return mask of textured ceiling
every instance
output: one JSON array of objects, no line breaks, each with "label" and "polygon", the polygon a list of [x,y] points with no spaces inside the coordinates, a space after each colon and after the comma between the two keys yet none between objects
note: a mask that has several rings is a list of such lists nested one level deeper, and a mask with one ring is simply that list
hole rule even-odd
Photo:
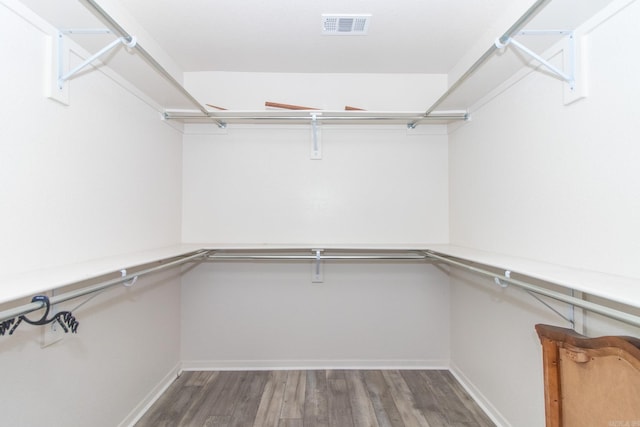
[{"label": "textured ceiling", "polygon": [[[473,43],[512,0],[270,0],[192,0],[186,1],[164,0],[121,0],[123,4],[137,20],[175,60],[186,71],[311,72],[339,72],[350,73],[367,72],[390,73],[447,73]],[[372,15],[369,34],[365,36],[329,36],[321,34],[321,13],[357,14],[364,13]]]},{"label": "textured ceiling", "polygon": [[[104,28],[105,24],[86,3],[93,1],[108,12],[129,34],[139,37],[140,45],[156,59],[175,80],[182,81],[185,72],[212,71],[311,73],[393,73],[446,74],[450,82],[455,81],[481,55],[533,4],[534,0],[214,0],[19,0],[58,29]],[[150,73],[149,65],[138,52],[120,47],[99,59],[161,105],[171,108],[192,108],[192,102],[158,73]],[[466,82],[443,109],[463,109],[480,94],[495,87],[529,62],[530,58],[511,47],[498,53]],[[613,0],[553,0],[527,25],[527,29],[573,29]],[[367,36],[322,36],[321,17],[323,13],[372,15]],[[69,36],[88,52],[96,52],[114,39],[114,35],[75,35]],[[542,52],[558,40],[559,36],[531,37],[517,36],[536,51]]]},{"label": "textured ceiling", "polygon": [[[449,73],[477,42],[483,41],[482,50],[488,48],[487,38],[500,35],[536,0],[227,0],[95,0],[100,4],[119,6],[156,41],[161,49],[168,54],[183,72],[202,71],[359,73]],[[552,0],[528,27],[572,29],[613,0]],[[20,0],[59,28],[75,28],[100,24],[84,6],[82,0]],[[321,17],[323,13],[372,15],[368,36],[330,36],[321,34]],[[83,43],[93,50],[103,41],[89,41]],[[504,26],[506,16],[512,19]]]}]

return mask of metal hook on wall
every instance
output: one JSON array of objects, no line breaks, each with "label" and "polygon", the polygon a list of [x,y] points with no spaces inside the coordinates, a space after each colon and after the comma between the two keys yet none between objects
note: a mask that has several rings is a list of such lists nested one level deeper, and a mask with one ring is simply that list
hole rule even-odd
[{"label": "metal hook on wall", "polygon": [[[138,277],[136,274],[131,280],[122,282],[125,287],[132,287],[136,282],[138,278]],[[120,271],[123,278],[127,276],[127,270],[125,269],[121,269]]]},{"label": "metal hook on wall", "polygon": [[[507,288],[509,284],[505,282],[502,281],[500,277],[496,276],[494,279],[494,282],[499,286],[503,288]],[[509,279],[510,279],[511,271],[507,270],[506,270],[504,274],[504,278]]]}]

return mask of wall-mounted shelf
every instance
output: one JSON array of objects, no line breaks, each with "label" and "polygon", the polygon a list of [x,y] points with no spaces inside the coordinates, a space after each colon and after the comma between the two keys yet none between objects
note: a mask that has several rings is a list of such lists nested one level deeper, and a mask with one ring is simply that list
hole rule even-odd
[{"label": "wall-mounted shelf", "polygon": [[576,268],[496,253],[453,245],[429,245],[429,249],[442,254],[472,262],[491,266],[503,270],[509,270],[524,275],[608,300],[638,308],[640,308],[640,279],[632,277],[626,277]]},{"label": "wall-mounted shelf", "polygon": [[[146,275],[160,269],[180,265],[186,262],[232,262],[307,261],[316,266],[316,276],[322,261],[345,262],[396,262],[401,261],[443,263],[495,279],[487,281],[487,286],[495,286],[494,281],[502,287],[512,285],[531,293],[553,299],[636,326],[640,326],[640,317],[636,314],[640,305],[640,280],[561,266],[520,258],[449,245],[427,244],[418,246],[390,245],[360,245],[350,246],[336,245],[252,245],[188,244],[120,257],[115,257],[16,276],[3,280],[6,285],[0,287],[6,291],[0,298],[0,302],[7,302],[36,293],[42,293],[93,278],[101,277],[121,271],[122,277],[109,278],[104,282],[56,295],[54,299],[65,301],[97,292],[123,283],[129,287],[138,275]],[[5,320],[40,309],[42,304],[33,301],[26,305],[5,310],[0,315],[0,319]],[[627,305],[626,310],[572,295],[568,291],[577,291],[615,303]],[[539,279],[565,288],[567,293],[559,292],[526,279]],[[126,269],[157,262],[165,266],[160,265],[126,275]],[[312,283],[323,282],[322,276],[317,278],[312,274]],[[522,278],[514,278],[512,273]]]},{"label": "wall-mounted shelf", "polygon": [[[556,0],[538,0],[502,35],[487,42],[487,49],[455,79],[446,92],[426,110],[427,114],[435,109],[456,110],[465,109],[470,115],[489,98],[511,86],[514,82],[533,72],[540,72],[546,74],[548,78],[557,80],[563,87],[564,104],[569,104],[586,96],[587,90],[586,67],[582,64],[585,46],[581,39],[595,27],[634,0],[598,0],[581,3],[578,7],[575,2]],[[522,42],[526,43],[525,51],[521,50]]]},{"label": "wall-mounted shelf", "polygon": [[181,256],[198,250],[201,246],[197,245],[182,244],[168,247],[104,258],[62,266],[27,272],[20,274],[6,276],[0,279],[0,304],[29,296],[33,294],[41,293],[60,288],[79,282],[103,276],[127,267],[147,264],[161,260]]},{"label": "wall-mounted shelf", "polygon": [[[182,86],[181,71],[144,32],[126,13],[126,9],[109,5],[108,11],[97,0],[83,0],[73,5],[80,11],[69,16],[61,16],[55,7],[45,4],[38,4],[36,11],[59,28],[107,26],[115,36],[125,40],[132,40],[134,36],[139,36],[136,46],[128,50],[122,49],[108,59],[107,65],[154,101],[162,112],[164,120],[198,123],[215,122],[221,127],[228,123],[305,123],[311,120],[308,112],[297,112],[211,111]],[[521,69],[531,65],[529,60],[519,55],[512,49],[503,52],[495,45],[495,35],[487,50],[478,57],[449,87],[433,104],[423,111],[402,112],[378,111],[322,111],[318,113],[319,122],[337,124],[406,124],[411,128],[424,123],[449,123],[466,120],[471,106]],[[524,25],[545,31],[560,22],[563,28],[574,29],[611,0],[601,0],[576,8],[569,8],[562,1],[538,0],[497,39],[503,44],[522,33]],[[558,38],[545,37],[531,46],[532,50],[540,52],[558,43]],[[85,39],[75,41],[89,52],[97,50]],[[72,18],[83,22],[69,22]]]},{"label": "wall-mounted shelf", "polygon": [[403,112],[373,111],[287,110],[239,111],[226,110],[222,111],[210,111],[206,114],[196,110],[167,110],[164,115],[165,120],[175,120],[187,123],[208,123],[215,122],[222,126],[228,123],[243,124],[278,123],[310,124],[314,119],[323,124],[408,124],[416,121],[432,124],[445,124],[457,121],[463,121],[467,119],[466,111],[435,111],[425,117],[424,112],[412,111]]}]

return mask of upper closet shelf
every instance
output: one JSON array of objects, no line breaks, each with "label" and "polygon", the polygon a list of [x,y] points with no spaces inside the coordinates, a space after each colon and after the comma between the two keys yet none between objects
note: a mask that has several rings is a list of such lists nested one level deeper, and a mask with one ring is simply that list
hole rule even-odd
[{"label": "upper closet shelf", "polygon": [[[570,92],[564,103],[571,103],[583,95],[583,67],[579,67],[582,48],[581,35],[589,32],[588,23],[593,26],[593,15],[611,14],[633,0],[592,0],[581,2],[579,7],[566,0],[537,0],[503,33],[496,33],[491,40],[480,41],[474,49],[477,53],[461,63],[454,74],[458,77],[440,97],[423,111],[296,111],[212,111],[182,85],[182,71],[133,18],[127,14],[126,8],[98,0],[82,0],[67,6],[83,10],[63,14],[49,2],[24,0],[58,29],[106,26],[111,31],[107,42],[112,43],[114,37],[129,44],[129,49],[116,48],[102,61],[129,82],[140,92],[153,101],[166,119],[192,123],[213,121],[220,126],[230,123],[298,123],[311,122],[339,124],[406,124],[411,128],[424,123],[449,123],[468,119],[468,112],[497,89],[506,85],[521,72],[530,72],[540,67],[551,78],[563,83]],[[74,37],[73,41],[88,52],[95,52],[106,43],[104,37]],[[18,1],[5,0],[12,9]],[[520,46],[525,46],[533,55],[523,53]],[[64,74],[56,73],[55,85]],[[549,73],[550,68],[557,70],[556,74]],[[487,47],[483,52],[482,45],[485,41]]]},{"label": "upper closet shelf", "polygon": [[[404,124],[412,128],[420,124],[433,123],[439,124],[467,120],[467,108],[490,90],[496,75],[503,80],[511,75],[494,71],[495,62],[504,70],[504,56],[515,57],[520,68],[527,65],[518,54],[501,55],[499,46],[508,44],[519,45],[512,38],[520,35],[523,28],[535,17],[538,23],[545,24],[546,20],[538,20],[538,14],[552,0],[538,0],[503,34],[497,38],[498,43],[493,43],[449,88],[443,95],[423,111],[324,111],[320,110],[294,111],[212,111],[183,87],[181,73],[162,51],[126,13],[110,4],[108,10],[102,7],[102,2],[95,0],[81,0],[90,16],[73,26],[77,28],[84,25],[96,26],[96,16],[99,23],[105,24],[116,38],[129,42],[137,39],[137,44],[130,43],[129,49],[119,49],[107,58],[109,66],[157,103],[165,120],[174,120],[189,123],[213,122],[222,127],[229,123],[307,123],[358,124]],[[52,23],[57,26],[68,24],[69,18],[59,18]],[[478,79],[484,91],[478,95],[476,89]],[[83,40],[76,41],[84,48],[90,42]],[[582,7],[577,15],[585,19]],[[86,48],[91,53],[97,50],[92,46]],[[477,72],[480,68],[484,69],[479,78]],[[610,0],[597,0],[599,5]],[[555,9],[551,14],[558,20]],[[561,15],[563,24],[567,13]],[[492,63],[489,67],[485,66],[486,61]],[[488,78],[485,69],[491,70]],[[534,44],[536,49],[541,44]],[[514,51],[513,47],[505,50]]]},{"label": "upper closet shelf", "polygon": [[315,121],[319,124],[405,124],[409,127],[414,127],[413,123],[418,121],[431,124],[444,124],[467,119],[467,113],[463,111],[435,111],[427,116],[424,112],[416,111],[393,111],[333,110],[277,110],[233,111],[229,110],[221,111],[210,111],[205,114],[198,110],[167,110],[164,114],[165,120],[176,120],[186,123],[208,123],[215,122],[221,127],[225,127],[227,123],[253,124],[266,123],[292,123],[309,124]]}]

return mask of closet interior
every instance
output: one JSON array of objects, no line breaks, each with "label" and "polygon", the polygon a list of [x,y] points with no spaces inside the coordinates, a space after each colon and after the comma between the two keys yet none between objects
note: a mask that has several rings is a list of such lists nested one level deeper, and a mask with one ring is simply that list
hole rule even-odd
[{"label": "closet interior", "polygon": [[[0,287],[0,358],[8,368],[0,396],[7,425],[134,425],[178,377],[185,382],[203,371],[330,370],[423,370],[448,371],[497,426],[538,426],[546,423],[542,349],[534,325],[558,325],[588,336],[613,335],[640,336],[639,202],[640,188],[637,108],[639,59],[634,55],[640,4],[634,0],[590,0],[580,4],[562,0],[512,1],[447,73],[303,72],[183,69],[171,56],[133,5],[113,0],[66,1],[57,6],[41,0],[0,0],[0,28],[4,51],[1,147],[3,271]],[[413,41],[416,56],[425,41]]]}]

